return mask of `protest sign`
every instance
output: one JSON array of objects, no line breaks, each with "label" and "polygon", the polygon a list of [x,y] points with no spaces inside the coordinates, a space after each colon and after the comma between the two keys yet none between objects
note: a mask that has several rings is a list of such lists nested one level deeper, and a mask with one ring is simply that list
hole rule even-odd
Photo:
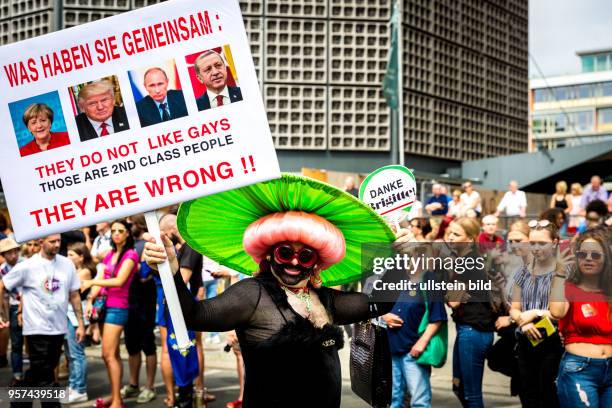
[{"label": "protest sign", "polygon": [[0,48],[0,120],[4,125],[0,135],[0,175],[17,240],[23,241],[141,212],[149,211],[198,197],[278,177],[280,173],[238,1],[174,0]]},{"label": "protest sign", "polygon": [[379,168],[367,176],[362,183],[359,190],[359,198],[370,206],[375,211],[380,215],[390,220],[394,221],[397,216],[401,215],[403,210],[408,212],[416,197],[416,182],[414,176],[410,170],[403,166],[397,165],[390,165]]}]

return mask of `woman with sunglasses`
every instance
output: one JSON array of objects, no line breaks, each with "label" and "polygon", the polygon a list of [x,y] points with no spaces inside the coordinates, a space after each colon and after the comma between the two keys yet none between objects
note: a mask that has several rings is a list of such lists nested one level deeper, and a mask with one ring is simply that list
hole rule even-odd
[{"label": "woman with sunglasses", "polygon": [[600,230],[588,230],[577,238],[575,245],[576,270],[568,276],[562,273],[556,274],[553,281],[550,306],[551,315],[559,320],[559,329],[564,338],[565,352],[561,360],[557,380],[557,389],[560,403],[563,408],[585,406],[600,408],[612,406],[612,252],[604,231]]},{"label": "woman with sunglasses", "polygon": [[410,220],[410,232],[414,235],[413,241],[418,242],[427,242],[428,240],[426,237],[432,230],[429,220],[425,218],[414,218]]},{"label": "woman with sunglasses", "polygon": [[[254,277],[241,280],[216,297],[197,302],[189,292],[178,273],[174,279],[187,328],[198,331],[227,331],[235,329],[245,366],[245,384],[242,407],[340,407],[342,384],[338,351],[343,345],[342,325],[363,321],[390,312],[397,294],[388,297],[388,302],[373,302],[367,294],[334,290],[323,285],[350,282],[362,276],[360,271],[353,270],[360,264],[361,242],[383,242],[388,245],[394,236],[382,218],[347,193],[312,179],[284,174],[280,179],[255,184],[244,188],[200,198],[181,206],[178,216],[179,231],[191,246],[221,264],[246,273],[255,268]],[[152,267],[168,259],[172,271],[176,272],[178,265],[169,240],[162,234],[163,246],[150,242],[145,246],[144,258]],[[407,242],[407,231],[401,231],[398,241]],[[383,283],[390,278],[388,272],[382,279]],[[231,240],[226,237],[236,231]]]},{"label": "woman with sunglasses", "polygon": [[[559,242],[559,234],[557,226],[547,220],[533,220],[528,223],[530,229],[529,242],[533,258],[531,263],[520,268],[514,277],[514,284],[512,292],[512,306],[510,311],[511,321],[516,323],[519,327],[518,348],[518,359],[521,382],[522,403],[524,407],[558,407],[559,403],[556,396],[555,380],[558,366],[562,351],[561,342],[557,331],[548,337],[543,330],[534,326],[542,319],[550,319],[552,314],[548,311],[550,290],[553,277],[562,267],[557,260],[557,250]],[[540,342],[535,345],[531,342]]]},{"label": "woman with sunglasses", "polygon": [[131,226],[124,218],[111,223],[111,251],[104,257],[104,276],[82,282],[82,291],[91,288],[86,309],[86,317],[90,319],[94,300],[97,296],[106,294],[106,313],[102,327],[102,354],[108,373],[111,390],[111,397],[104,399],[98,399],[95,404],[96,408],[108,407],[115,408],[124,407],[120,392],[122,377],[122,364],[119,354],[120,337],[128,319],[129,305],[128,301],[130,284],[138,269],[139,261],[138,255],[134,248],[134,239],[131,233]]}]

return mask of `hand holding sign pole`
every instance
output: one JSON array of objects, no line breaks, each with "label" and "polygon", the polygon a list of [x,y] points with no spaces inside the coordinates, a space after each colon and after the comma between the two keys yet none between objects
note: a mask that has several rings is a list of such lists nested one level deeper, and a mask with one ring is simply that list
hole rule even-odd
[{"label": "hand holding sign pole", "polygon": [[[169,261],[167,259],[164,263],[158,264],[158,268],[164,294],[169,311],[170,316],[174,328],[178,346],[181,352],[186,351],[192,344],[189,339],[185,323],[177,293]],[[158,243],[162,243],[158,216],[156,211],[150,211],[145,213],[145,219],[147,224],[148,232]]]}]

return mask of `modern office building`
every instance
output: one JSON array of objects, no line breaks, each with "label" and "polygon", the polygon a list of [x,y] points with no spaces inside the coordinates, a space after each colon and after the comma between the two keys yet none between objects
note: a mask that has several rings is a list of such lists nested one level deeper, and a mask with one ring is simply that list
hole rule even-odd
[{"label": "modern office building", "polygon": [[[240,2],[275,144],[283,170],[299,170],[302,166],[362,172],[392,162],[391,115],[382,95],[381,85],[385,73],[390,43],[390,22],[393,0],[241,0]],[[525,152],[528,146],[528,0],[403,0],[404,118],[406,166],[437,175],[459,167],[461,161]],[[6,44],[155,3],[159,0],[0,0],[0,44]]]},{"label": "modern office building", "polygon": [[530,98],[532,145],[536,150],[575,146],[612,140],[612,49],[604,49],[576,53],[581,59],[582,71],[576,74],[535,79],[530,80]]}]

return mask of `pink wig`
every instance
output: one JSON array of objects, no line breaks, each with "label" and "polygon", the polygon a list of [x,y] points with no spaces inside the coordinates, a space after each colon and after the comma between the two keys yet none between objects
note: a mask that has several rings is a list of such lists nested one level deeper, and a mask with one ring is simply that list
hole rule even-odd
[{"label": "pink wig", "polygon": [[322,270],[342,260],[345,256],[346,246],[344,236],[338,228],[325,219],[317,215],[300,211],[289,211],[285,212],[273,213],[263,217],[249,225],[244,234],[243,243],[246,252],[258,263],[268,254],[271,247],[281,242],[299,242],[312,248],[317,251],[319,256],[318,269]]}]

